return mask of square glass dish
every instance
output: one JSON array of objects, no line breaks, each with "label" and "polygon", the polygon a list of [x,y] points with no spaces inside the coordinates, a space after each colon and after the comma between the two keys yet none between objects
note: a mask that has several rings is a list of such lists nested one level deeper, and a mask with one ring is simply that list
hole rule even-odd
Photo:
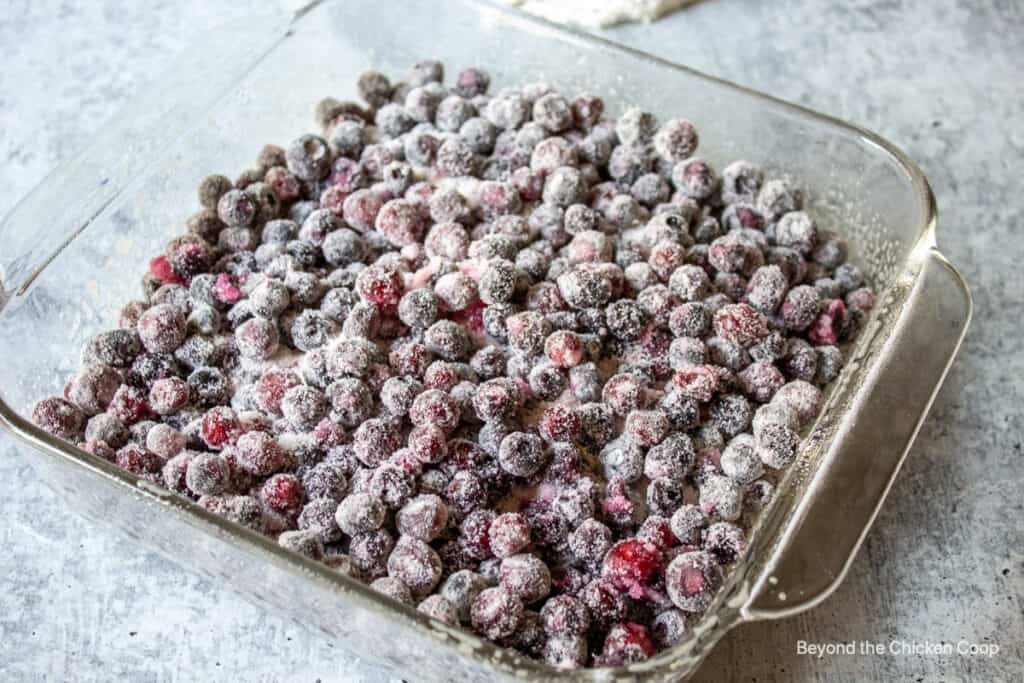
[{"label": "square glass dish", "polygon": [[[935,248],[935,203],[924,177],[915,165],[885,140],[853,126],[581,33],[572,32],[499,6],[468,1],[340,0],[315,3],[284,19],[253,18],[200,39],[172,72],[99,133],[89,149],[53,173],[0,224],[0,422],[25,445],[24,454],[67,503],[103,525],[118,527],[150,548],[189,568],[226,581],[255,600],[332,636],[339,647],[419,680],[537,679],[602,680],[632,675],[650,680],[676,680],[691,674],[718,639],[740,621],[792,615],[823,600],[841,580],[904,458],[967,328],[972,304],[962,278]],[[428,55],[455,68],[478,64],[489,71],[496,87],[544,79],[569,92],[590,91],[604,96],[613,116],[633,102],[660,116],[682,115],[695,122],[701,135],[701,154],[718,166],[743,157],[791,178],[805,193],[819,224],[850,239],[853,260],[867,272],[880,298],[803,444],[798,461],[782,478],[774,501],[762,514],[747,550],[709,610],[694,624],[685,642],[639,664],[620,669],[556,671],[392,602],[356,581],[309,560],[39,430],[27,418],[35,399],[60,392],[64,378],[77,368],[78,351],[90,334],[115,326],[120,305],[139,294],[134,264],[143,264],[180,230],[194,208],[196,184],[207,174],[246,167],[258,144],[290,140],[312,127],[312,106],[325,95],[353,98],[357,76],[369,67],[393,73]]]}]

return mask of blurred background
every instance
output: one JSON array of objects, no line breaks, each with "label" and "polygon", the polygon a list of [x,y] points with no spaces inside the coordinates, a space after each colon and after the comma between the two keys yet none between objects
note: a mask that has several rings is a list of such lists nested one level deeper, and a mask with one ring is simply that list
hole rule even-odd
[{"label": "blurred background", "polygon": [[[971,285],[977,310],[967,340],[865,545],[839,591],[822,606],[787,621],[741,626],[725,638],[696,677],[700,681],[1021,680],[1024,627],[1024,452],[1024,347],[1020,322],[1024,317],[1021,178],[1024,161],[1024,108],[1020,80],[1024,67],[1024,4],[1014,0],[852,0],[836,4],[811,0],[704,0],[651,23],[625,24],[598,31],[604,37],[863,125],[893,141],[921,165],[939,200],[941,246]],[[9,439],[0,440],[0,679],[177,681],[214,680],[378,681],[388,675],[339,657],[329,641],[264,611],[68,513],[59,498],[44,488]],[[0,214],[9,209],[56,165],[82,150],[105,121],[170,66],[197,33],[274,9],[293,10],[301,2],[73,2],[7,0],[0,15],[0,160]],[[997,642],[1003,650],[994,658],[912,656],[811,658],[797,654],[796,642],[893,641]]]}]

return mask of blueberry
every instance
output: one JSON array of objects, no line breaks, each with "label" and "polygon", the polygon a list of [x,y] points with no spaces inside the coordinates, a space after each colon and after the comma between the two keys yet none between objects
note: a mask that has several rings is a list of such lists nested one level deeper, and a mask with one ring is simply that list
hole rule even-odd
[{"label": "blueberry", "polygon": [[458,95],[451,95],[441,100],[437,106],[436,113],[436,124],[441,131],[455,132],[459,131],[463,125],[477,114],[475,107],[466,99]]},{"label": "blueberry", "polygon": [[757,194],[756,206],[764,214],[769,221],[776,221],[786,213],[799,210],[802,205],[802,195],[786,181],[781,179],[773,179],[763,183]]},{"label": "blueberry", "polygon": [[621,299],[608,305],[605,312],[605,317],[609,332],[620,340],[629,341],[637,339],[640,335],[646,322],[646,316],[637,302],[627,299]]},{"label": "blueberry", "polygon": [[653,115],[636,107],[631,107],[619,117],[615,126],[615,130],[621,143],[626,146],[635,143],[647,143],[651,141],[657,132],[657,121]]},{"label": "blueberry", "polygon": [[485,117],[498,128],[505,129],[515,129],[520,127],[527,119],[530,113],[530,106],[522,96],[516,93],[509,92],[492,98],[488,103],[484,113]]},{"label": "blueberry", "polygon": [[359,76],[357,83],[357,88],[361,97],[369,104],[374,107],[381,107],[387,104],[390,100],[392,88],[390,81],[385,75],[373,70],[368,70]]},{"label": "blueberry", "polygon": [[422,86],[432,83],[439,83],[443,81],[444,75],[444,66],[440,61],[432,59],[426,59],[417,62],[411,67],[407,77],[407,82],[414,86]]},{"label": "blueberry", "polygon": [[375,124],[386,136],[395,138],[412,129],[415,124],[415,119],[400,105],[391,103],[383,106],[377,110],[375,118]]},{"label": "blueberry", "polygon": [[665,121],[654,135],[653,141],[656,152],[667,162],[676,163],[691,157],[697,148],[699,138],[694,125],[686,119],[677,118]]},{"label": "blueberry", "polygon": [[286,153],[287,168],[299,179],[307,181],[316,181],[325,177],[330,170],[331,156],[327,142],[321,137],[307,134],[299,137],[288,146]]},{"label": "blueberry", "polygon": [[722,171],[722,192],[723,200],[731,204],[739,202],[751,203],[755,201],[763,183],[763,172],[756,164],[743,160],[738,160],[727,165]]},{"label": "blueberry", "polygon": [[474,175],[479,163],[479,159],[470,144],[460,137],[449,137],[442,143],[437,152],[436,167],[442,175],[454,177]]},{"label": "blueberry", "polygon": [[707,200],[719,187],[720,180],[712,168],[704,159],[692,158],[676,164],[672,170],[672,180],[678,191],[684,196],[700,201]]},{"label": "blueberry", "polygon": [[215,209],[220,198],[233,188],[232,183],[228,178],[222,175],[217,174],[205,177],[200,183],[198,187],[199,202],[205,209]]},{"label": "blueberry", "polygon": [[498,459],[502,468],[511,475],[519,477],[529,477],[540,469],[546,460],[542,442],[536,435],[523,432],[514,432],[503,439],[499,448]]},{"label": "blueberry", "polygon": [[493,150],[498,133],[495,124],[486,118],[480,117],[473,117],[466,120],[459,128],[459,136],[470,146],[471,150],[478,154],[488,154]]}]

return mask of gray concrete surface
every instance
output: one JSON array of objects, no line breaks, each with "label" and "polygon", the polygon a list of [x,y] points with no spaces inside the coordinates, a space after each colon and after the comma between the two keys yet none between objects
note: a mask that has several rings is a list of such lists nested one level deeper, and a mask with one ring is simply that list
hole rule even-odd
[{"label": "gray concrete surface", "polygon": [[[1024,414],[1024,283],[1020,229],[1024,219],[1020,180],[1024,159],[1024,6],[1013,0],[855,0],[825,3],[814,0],[706,0],[659,23],[605,31],[617,40],[867,126],[894,141],[922,166],[939,197],[941,245],[973,288],[977,311],[968,339],[879,518],[842,588],[822,606],[787,621],[742,626],[729,635],[704,664],[699,681],[1023,680],[1024,674],[1024,518],[1022,514]],[[66,512],[61,500],[41,485],[22,453],[3,440],[0,466],[0,679],[179,681],[218,680],[381,680],[381,674],[357,661],[342,660],[329,641],[241,601],[233,592],[197,578]],[[0,13],[0,160],[0,212],[5,211],[52,167],[84,147],[92,133],[187,46],[194,31],[249,15],[260,2],[213,3],[199,1],[134,3],[13,0]],[[797,654],[797,642],[893,641],[998,643],[1002,651],[993,657],[910,655],[808,657]]]}]

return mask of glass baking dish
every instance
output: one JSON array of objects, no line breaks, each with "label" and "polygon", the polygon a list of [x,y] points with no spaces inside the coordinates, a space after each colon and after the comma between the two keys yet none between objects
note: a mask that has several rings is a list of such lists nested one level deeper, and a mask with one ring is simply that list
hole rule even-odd
[{"label": "glass baking dish", "polygon": [[[331,635],[342,649],[416,679],[532,679],[597,680],[633,675],[651,680],[675,680],[690,675],[717,641],[739,621],[788,616],[817,604],[837,586],[862,541],[962,340],[972,307],[961,275],[936,251],[934,199],[920,170],[895,147],[867,131],[597,38],[569,31],[500,6],[467,0],[415,1],[340,0],[313,3],[288,18],[257,18],[225,27],[197,41],[173,71],[100,132],[85,153],[57,169],[2,222],[0,263],[0,421],[28,447],[23,454],[70,505],[105,526],[113,526],[191,570],[221,579],[250,598]],[[613,115],[628,101],[663,116],[684,115],[698,124],[702,154],[718,165],[742,156],[787,176],[805,189],[818,223],[849,238],[880,297],[804,446],[754,530],[748,552],[684,643],[630,668],[558,672],[391,602],[360,583],[301,557],[39,430],[26,419],[34,399],[59,392],[65,378],[77,367],[78,350],[88,335],[115,326],[120,305],[139,294],[136,284],[149,257],[181,229],[194,208],[196,183],[206,174],[242,170],[264,142],[285,142],[313,127],[312,106],[324,95],[353,98],[355,78],[368,67],[399,74],[424,55],[439,57],[452,68],[483,65],[497,86],[544,79],[571,92],[587,90],[605,96]]]}]

